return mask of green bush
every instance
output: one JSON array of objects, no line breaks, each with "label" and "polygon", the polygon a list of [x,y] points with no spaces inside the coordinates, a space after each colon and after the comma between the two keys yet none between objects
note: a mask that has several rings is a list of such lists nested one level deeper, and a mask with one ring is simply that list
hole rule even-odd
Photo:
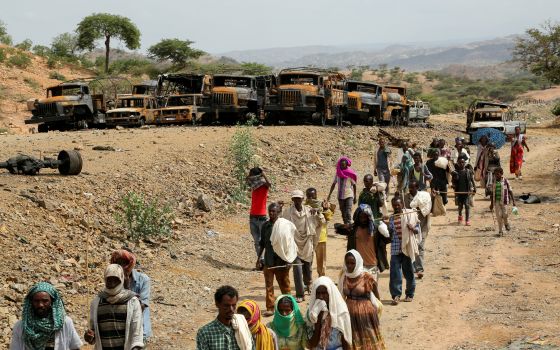
[{"label": "green bush", "polygon": [[161,206],[157,199],[147,200],[143,194],[138,194],[134,192],[128,192],[121,200],[120,212],[116,216],[116,220],[119,224],[123,225],[127,232],[127,237],[133,240],[137,240],[163,236],[169,236],[172,232],[172,211],[169,205],[165,205]]},{"label": "green bush", "polygon": [[30,39],[26,39],[20,43],[14,46],[17,48],[21,50],[28,51],[30,51],[32,47],[33,44],[31,40]]},{"label": "green bush", "polygon": [[48,46],[40,45],[34,45],[32,49],[33,53],[41,57],[48,57],[48,56],[51,52],[50,48],[46,47]]},{"label": "green bush", "polygon": [[233,166],[233,174],[237,182],[237,187],[234,191],[232,196],[235,201],[243,203],[247,203],[246,190],[247,192],[246,176],[248,171],[252,165],[254,153],[255,142],[252,135],[251,128],[247,125],[242,126],[238,126],[230,142],[229,149],[229,158]]},{"label": "green bush", "polygon": [[8,58],[7,62],[9,66],[18,67],[16,68],[24,69],[28,67],[31,63],[31,59],[30,58],[27,54],[22,52],[18,52]]},{"label": "green bush", "polygon": [[7,56],[6,54],[6,50],[2,48],[0,48],[0,63],[4,62]]},{"label": "green bush", "polygon": [[67,80],[65,76],[58,72],[54,71],[52,72],[50,72],[49,77],[51,79],[55,79],[60,81],[64,81]]},{"label": "green bush", "polygon": [[557,102],[553,107],[551,110],[552,113],[556,116],[560,116],[560,102]]}]

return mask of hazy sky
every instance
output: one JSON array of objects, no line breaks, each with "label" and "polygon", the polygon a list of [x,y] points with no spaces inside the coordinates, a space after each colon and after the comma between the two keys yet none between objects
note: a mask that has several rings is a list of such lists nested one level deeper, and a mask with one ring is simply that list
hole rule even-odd
[{"label": "hazy sky", "polygon": [[72,31],[83,17],[95,12],[105,12],[129,17],[139,28],[142,34],[142,51],[163,38],[189,39],[196,42],[195,47],[213,53],[218,53],[232,50],[309,45],[350,45],[364,43],[380,43],[395,44],[409,42],[422,42],[490,38],[524,32],[527,28],[537,26],[547,19],[558,20],[552,16],[560,14],[560,0],[396,0],[392,1],[364,0],[204,0],[197,1],[185,0],[50,0],[2,0],[0,19],[7,24],[8,30],[16,43],[28,37],[36,44],[50,44],[52,38],[60,33]]}]

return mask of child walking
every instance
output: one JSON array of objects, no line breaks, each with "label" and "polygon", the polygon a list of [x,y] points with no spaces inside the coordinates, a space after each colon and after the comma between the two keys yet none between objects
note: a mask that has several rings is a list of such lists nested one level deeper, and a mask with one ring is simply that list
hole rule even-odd
[{"label": "child walking", "polygon": [[499,230],[498,235],[503,237],[503,225],[508,232],[510,230],[510,226],[508,222],[508,214],[510,202],[515,207],[515,201],[511,187],[507,179],[503,177],[503,169],[499,167],[494,170],[494,182],[492,185],[492,190],[490,210],[495,210],[495,212]]},{"label": "child walking", "polygon": [[356,190],[357,175],[354,170],[350,167],[352,162],[348,157],[342,156],[337,162],[336,169],[336,173],[326,201],[330,201],[332,193],[338,184],[338,193],[337,197],[344,224],[350,224],[352,221],[352,206],[357,203]]},{"label": "child walking", "polygon": [[456,193],[457,192],[456,196],[458,208],[458,222],[460,225],[463,221],[463,207],[465,210],[465,226],[471,226],[470,217],[470,213],[469,196],[475,193],[476,185],[475,187],[474,176],[472,170],[466,167],[466,157],[460,156],[457,162],[455,170],[453,173],[452,186]]},{"label": "child walking", "polygon": [[316,257],[317,263],[317,272],[319,277],[325,276],[326,272],[326,265],[327,253],[326,249],[327,237],[327,229],[328,221],[330,221],[334,213],[331,209],[331,207],[327,201],[322,201],[322,202],[317,199],[317,192],[315,188],[308,188],[306,191],[306,200],[304,204],[309,206],[314,209],[318,210],[322,210],[325,221],[322,225],[321,230],[315,250]]}]

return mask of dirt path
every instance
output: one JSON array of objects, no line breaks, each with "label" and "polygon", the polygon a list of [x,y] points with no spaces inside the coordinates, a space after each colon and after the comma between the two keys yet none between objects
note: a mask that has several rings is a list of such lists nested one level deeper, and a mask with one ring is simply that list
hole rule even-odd
[{"label": "dirt path", "polygon": [[[512,182],[516,196],[526,191],[555,197],[556,202],[537,205],[518,204],[521,214],[512,218],[512,231],[502,238],[495,237],[492,217],[488,211],[489,201],[477,195],[471,227],[459,226],[456,222],[456,209],[451,200],[447,216],[434,218],[427,245],[425,278],[417,282],[416,296],[413,303],[402,303],[395,307],[389,305],[388,270],[380,276],[380,291],[385,307],[382,319],[382,330],[389,349],[491,349],[504,347],[512,341],[520,339],[523,344],[553,344],[560,346],[558,319],[560,312],[560,293],[556,287],[560,277],[557,250],[560,245],[558,239],[558,228],[551,226],[559,221],[556,214],[560,206],[558,176],[552,177],[554,166],[545,155],[560,154],[560,137],[549,130],[531,130],[531,152],[526,155],[525,176],[523,182]],[[346,239],[333,235],[332,223],[329,231],[327,275],[336,280],[345,251]],[[248,284],[240,289],[244,297],[255,299],[264,307],[264,283],[262,275],[255,273]],[[509,154],[506,146],[501,152],[503,167],[507,169]],[[232,231],[233,236],[246,234],[244,225],[238,225],[239,232]],[[321,193],[326,193],[328,182],[319,187]],[[338,212],[333,222],[341,222]],[[367,159],[355,159],[355,165]],[[330,179],[330,173],[326,170],[325,179]],[[364,170],[358,166],[361,175]]]}]

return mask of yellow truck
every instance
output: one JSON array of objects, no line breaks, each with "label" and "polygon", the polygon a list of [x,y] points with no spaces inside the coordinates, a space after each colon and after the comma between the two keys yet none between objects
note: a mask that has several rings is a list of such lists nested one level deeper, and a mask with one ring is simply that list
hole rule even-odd
[{"label": "yellow truck", "polygon": [[129,94],[125,95],[118,95],[115,108],[106,112],[106,122],[107,126],[142,126],[146,124],[155,124],[155,113],[158,107],[156,98],[151,95],[140,95]]},{"label": "yellow truck", "polygon": [[197,74],[186,74],[178,73],[176,74],[164,74],[159,76],[156,93],[160,102],[160,106],[156,112],[155,123],[159,125],[170,124],[184,124],[188,123],[194,125],[202,119],[204,113],[200,110],[202,104],[203,96],[210,96],[211,77],[207,75]]},{"label": "yellow truck", "polygon": [[302,67],[285,69],[280,72],[270,90],[270,95],[264,107],[267,121],[272,124],[282,121],[290,123],[314,122],[324,125],[328,122],[340,123],[346,112],[347,95],[344,89],[345,76],[341,73],[317,68]]}]

